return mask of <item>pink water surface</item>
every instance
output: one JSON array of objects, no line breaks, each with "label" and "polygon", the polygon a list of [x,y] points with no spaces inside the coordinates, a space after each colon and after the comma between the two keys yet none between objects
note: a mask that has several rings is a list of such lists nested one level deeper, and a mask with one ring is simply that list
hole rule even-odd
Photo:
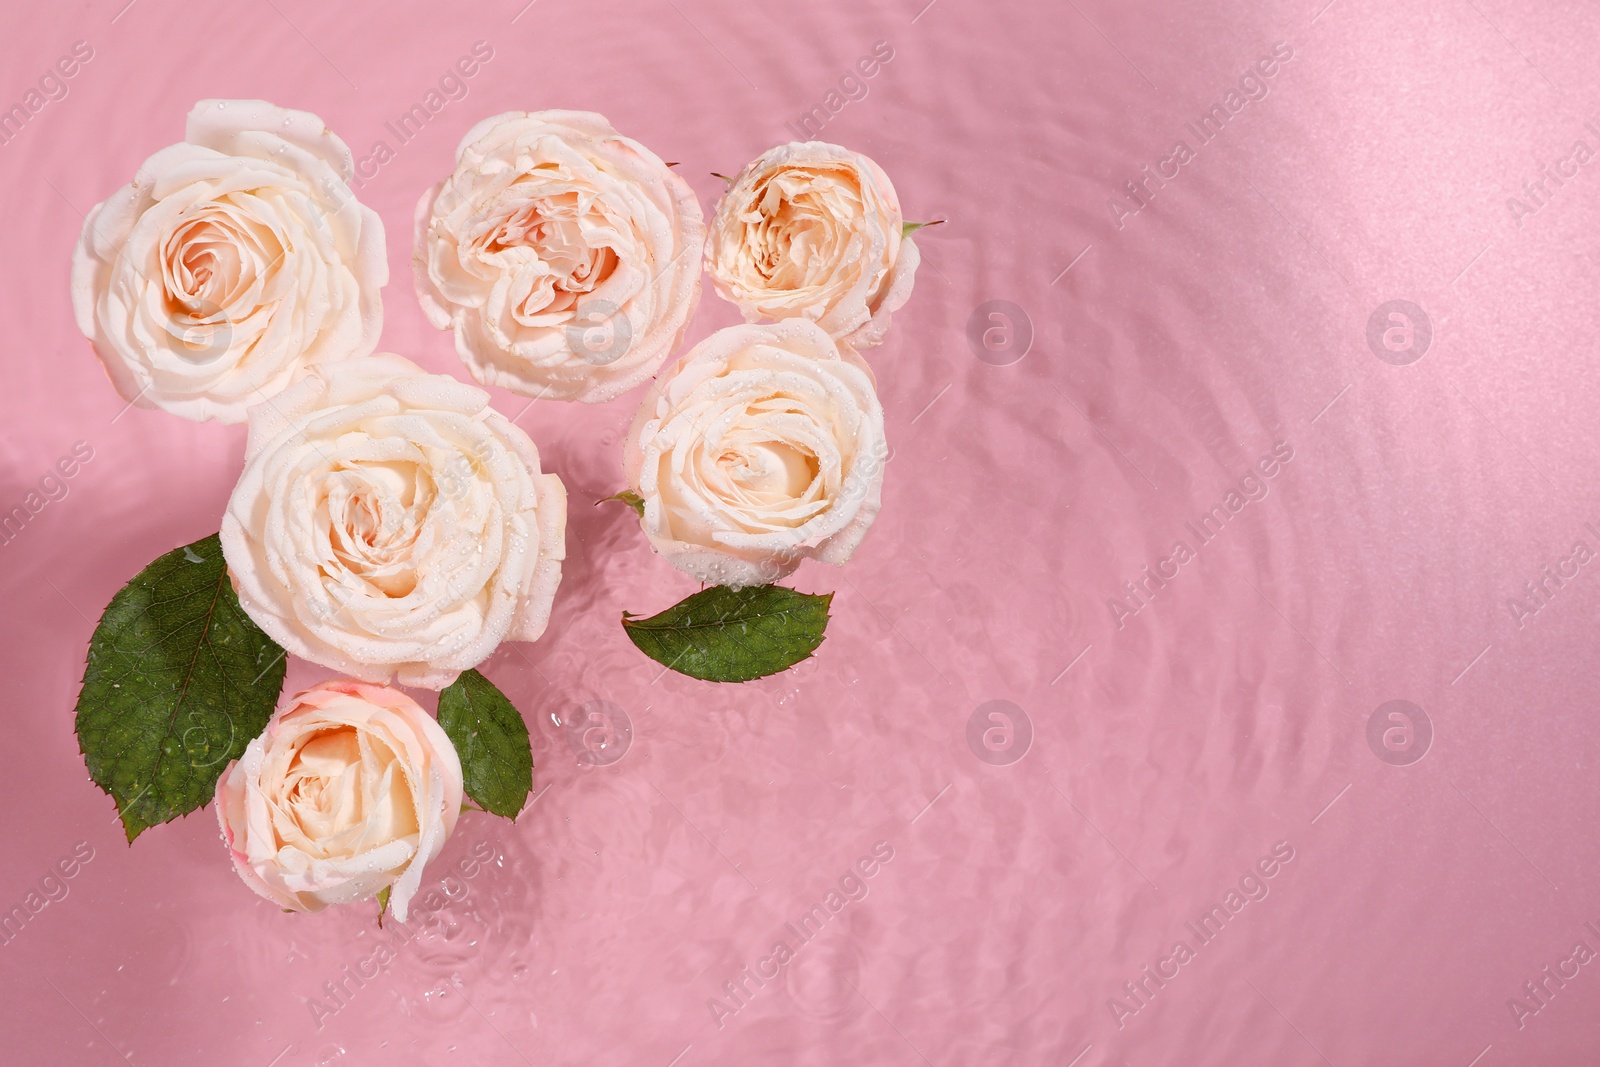
[{"label": "pink water surface", "polygon": [[[74,846],[93,856],[0,954],[0,1062],[26,1064],[1073,1065],[1576,1065],[1600,1062],[1600,970],[1574,944],[1600,949],[1595,655],[1600,563],[1576,561],[1575,542],[1600,552],[1594,315],[1600,272],[1600,162],[1566,164],[1576,140],[1600,151],[1599,9],[1578,0],[1403,0],[739,3],[734,0],[495,0],[481,5],[8,1],[0,41],[0,104],[10,107],[81,39],[94,58],[0,150],[6,252],[0,296],[0,511],[15,505],[80,440],[94,457],[0,555],[0,658],[6,734],[0,749],[0,909],[19,903]],[[73,326],[66,277],[82,214],[175,139],[195,99],[252,96],[319,113],[362,156],[480,40],[494,57],[357,191],[389,228],[384,347],[461,375],[449,338],[425,325],[409,285],[411,207],[476,119],[507,109],[589,108],[675,162],[709,209],[726,174],[822,112],[821,136],[873,155],[894,179],[910,219],[929,220],[915,295],[873,355],[893,445],[880,520],[847,568],[803,567],[797,586],[836,594],[830,636],[813,662],[759,683],[720,687],[661,672],[624,639],[618,612],[660,610],[695,587],[652,555],[626,508],[589,505],[620,487],[619,442],[638,394],[596,407],[539,403],[519,418],[571,491],[570,561],[547,637],[500,651],[484,668],[530,720],[542,793],[516,824],[468,813],[436,870],[455,897],[376,975],[367,963],[382,938],[365,907],[289,916],[251,895],[230,870],[209,809],[126,844],[76,750],[71,716],[92,622],[118,587],[155,555],[213,532],[241,461],[244,430],[123,407]],[[1368,319],[1395,299],[1419,305],[1433,336],[1387,349]],[[1243,882],[1251,897],[1209,941],[1189,928]],[[863,897],[828,913],[827,893],[877,849]],[[708,289],[690,339],[736,319]],[[1432,727],[1424,757],[1420,718],[1368,721],[1390,700],[1411,701]],[[607,724],[628,748],[611,764],[586,755]],[[820,902],[829,918],[809,942],[786,928]],[[1228,124],[1206,143],[1188,127],[1219,102]],[[1228,519],[1203,546],[1188,525],[1218,504]],[[829,98],[881,41],[893,58]],[[782,939],[794,958],[757,986],[756,974]],[[291,688],[326,674],[296,662]]]}]

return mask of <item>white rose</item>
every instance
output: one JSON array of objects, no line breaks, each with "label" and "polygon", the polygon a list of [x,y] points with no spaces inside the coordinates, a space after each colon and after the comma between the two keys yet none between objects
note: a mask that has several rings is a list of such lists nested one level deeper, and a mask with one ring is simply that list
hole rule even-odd
[{"label": "white rose", "polygon": [[736,587],[770,583],[793,571],[804,557],[840,565],[850,557],[879,511],[886,450],[882,410],[870,374],[852,351],[839,348],[817,324],[798,319],[771,325],[743,325],[720,330],[696,345],[669,374],[651,386],[625,444],[624,467],[629,486],[643,499],[642,525],[653,546],[672,564],[703,582]]},{"label": "white rose", "polygon": [[246,463],[222,521],[221,543],[244,610],[274,640],[298,656],[367,681],[382,682],[397,674],[400,683],[438,690],[488,657],[502,640],[535,640],[546,627],[564,556],[566,494],[558,476],[541,473],[538,452],[526,434],[490,407],[484,391],[442,375],[429,375],[402,357],[386,354],[319,366],[272,402],[252,408]]},{"label": "white rose", "polygon": [[357,202],[347,184],[353,175],[351,152],[315,115],[250,100],[200,101],[188,116],[185,142],[158,151],[143,164],[130,184],[88,214],[74,255],[71,290],[76,318],[124,399],[145,408],[159,408],[196,421],[242,422],[248,405],[281,391],[307,365],[371,353],[382,328],[381,287],[389,280],[383,228],[377,214]]},{"label": "white rose", "polygon": [[294,696],[218,780],[216,797],[219,821],[237,873],[256,893],[284,908],[304,913],[365,899],[390,886],[389,906],[403,923],[426,864],[441,851],[460,815],[464,778],[456,750],[436,720],[399,689],[334,679]]},{"label": "white rose", "polygon": [[615,132],[604,117],[584,111],[509,112],[480,122],[461,140],[454,173],[423,196],[417,207],[414,255],[416,286],[424,311],[437,328],[454,328],[457,351],[476,380],[527,396],[590,402],[609,400],[648,379],[677,346],[698,301],[704,221],[691,188],[646,147]]},{"label": "white rose", "polygon": [[890,179],[875,162],[861,154],[824,142],[796,142],[771,149],[742,169],[718,203],[706,242],[707,269],[718,292],[739,307],[747,322],[804,318],[817,323],[831,336],[859,348],[879,344],[887,332],[892,313],[909,299],[920,254],[912,239],[904,236],[901,209]]}]

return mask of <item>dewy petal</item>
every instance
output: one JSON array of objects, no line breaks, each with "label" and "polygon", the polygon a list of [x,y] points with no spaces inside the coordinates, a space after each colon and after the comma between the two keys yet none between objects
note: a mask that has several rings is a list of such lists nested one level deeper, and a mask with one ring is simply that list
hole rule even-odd
[{"label": "dewy petal", "polygon": [[892,312],[904,305],[910,297],[916,270],[920,262],[920,251],[910,237],[902,239],[899,253],[894,266],[880,285],[880,292],[873,301],[870,319],[844,338],[842,342],[858,347],[870,347],[881,342],[889,328]]}]

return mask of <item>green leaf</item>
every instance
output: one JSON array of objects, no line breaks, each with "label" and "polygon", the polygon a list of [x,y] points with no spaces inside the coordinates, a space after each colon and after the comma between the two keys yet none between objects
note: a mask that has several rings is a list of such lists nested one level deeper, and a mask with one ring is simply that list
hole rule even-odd
[{"label": "green leaf", "polygon": [[244,614],[229,578],[218,537],[214,535],[167,553],[149,565],[113,597],[92,636],[76,712],[76,732],[92,780],[114,799],[130,844],[144,830],[186,814],[210,801],[221,773],[266,726],[281,691],[287,654]]},{"label": "green leaf", "polygon": [[942,224],[945,220],[942,219],[924,223],[908,222],[902,222],[902,238],[907,237],[918,230],[925,227]]},{"label": "green leaf", "polygon": [[439,694],[438,721],[456,748],[462,766],[465,794],[489,813],[513,819],[520,812],[532,787],[533,762],[528,730],[522,717],[508,698],[477,670],[467,670]]},{"label": "green leaf", "polygon": [[630,639],[650,658],[677,672],[702,680],[725,682],[749,681],[779,672],[811,656],[823,640],[833,594],[811,595],[774,584],[738,590],[715,586],[695,594],[657,615],[641,619],[624,611],[622,623]]},{"label": "green leaf", "polygon": [[376,898],[379,904],[378,921],[378,925],[381,929],[383,924],[383,919],[388,910],[391,890],[392,886],[385,886],[377,893]]},{"label": "green leaf", "polygon": [[644,513],[644,501],[642,497],[630,490],[623,491],[601,499],[598,503],[613,501],[621,502],[633,509],[642,520]]}]

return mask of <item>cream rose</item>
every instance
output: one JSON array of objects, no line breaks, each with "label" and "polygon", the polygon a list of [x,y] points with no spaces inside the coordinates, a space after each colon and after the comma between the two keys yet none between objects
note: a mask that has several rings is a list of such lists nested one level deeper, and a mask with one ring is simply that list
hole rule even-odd
[{"label": "cream rose", "polygon": [[797,142],[773,148],[745,167],[723,194],[710,224],[706,245],[707,268],[718,292],[739,307],[747,322],[804,318],[817,323],[834,338],[860,348],[879,344],[888,330],[892,313],[909,299],[920,254],[911,238],[903,236],[903,218],[895,190],[884,171],[868,157],[824,142]]},{"label": "cream rose", "polygon": [[402,357],[386,354],[319,366],[273,401],[252,408],[245,466],[222,521],[221,542],[243,608],[268,635],[295,655],[367,681],[382,682],[397,674],[399,682],[438,690],[489,656],[502,640],[535,640],[546,627],[564,556],[566,495],[558,476],[541,473],[538,451],[523,431],[490,407],[487,393],[446,376],[427,374]]},{"label": "cream rose", "polygon": [[869,372],[850,349],[841,349],[818,325],[801,319],[770,325],[741,325],[720,330],[695,346],[670,373],[651,386],[625,444],[624,467],[628,483],[643,500],[642,526],[654,547],[675,566],[703,582],[738,587],[769,583],[793,571],[804,557],[840,565],[850,557],[878,513],[886,452],[882,409]]},{"label": "cream rose", "polygon": [[691,188],[652,152],[615,131],[603,116],[583,111],[508,112],[476,124],[461,141],[454,173],[423,196],[416,211],[414,258],[417,291],[426,315],[439,329],[453,328],[458,352],[476,380],[527,396],[593,402],[608,400],[650,378],[677,346],[698,301],[704,221]]},{"label": "cream rose", "polygon": [[369,898],[390,886],[389,906],[402,923],[427,863],[439,853],[454,828],[463,803],[463,775],[457,753],[437,721],[400,690],[354,681],[330,680],[294,696],[218,780],[216,799],[222,832],[239,875],[256,893],[288,910],[308,912]]},{"label": "cream rose", "polygon": [[377,215],[357,202],[347,184],[353,175],[351,152],[315,115],[250,100],[206,100],[189,113],[185,141],[154,154],[141,166],[132,183],[89,212],[73,260],[72,295],[76,318],[124,399],[142,407],[159,408],[196,421],[242,422],[248,405],[281,391],[306,365],[368,354],[375,348],[382,323],[380,288],[389,280],[383,228]]}]

